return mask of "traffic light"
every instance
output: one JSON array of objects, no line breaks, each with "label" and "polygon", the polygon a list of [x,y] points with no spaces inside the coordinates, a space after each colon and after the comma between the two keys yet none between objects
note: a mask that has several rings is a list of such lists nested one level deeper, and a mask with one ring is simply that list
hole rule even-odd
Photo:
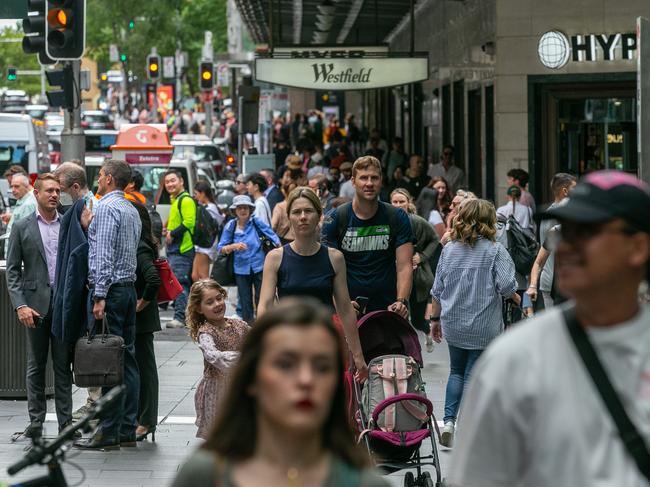
[{"label": "traffic light", "polygon": [[158,81],[160,78],[160,72],[161,60],[159,55],[152,54],[152,55],[147,56],[147,67],[148,79],[152,81]]},{"label": "traffic light", "polygon": [[17,79],[17,69],[13,67],[9,67],[7,70],[7,81],[16,81]]},{"label": "traffic light", "polygon": [[127,61],[127,55],[125,53],[121,53],[120,56],[120,60],[123,64],[124,63]]},{"label": "traffic light", "polygon": [[243,133],[258,133],[258,131],[260,88],[256,86],[240,85],[238,88],[238,95],[241,100],[242,119],[238,121],[239,123],[239,130]]},{"label": "traffic light", "polygon": [[135,27],[135,22],[134,20],[130,20],[128,24],[128,26],[129,30],[133,30]]},{"label": "traffic light", "polygon": [[29,54],[38,54],[40,64],[52,64],[55,62],[46,55],[46,0],[27,0],[27,6],[28,16],[22,21],[23,30],[26,35],[22,41],[22,48],[24,53]]},{"label": "traffic light", "polygon": [[60,90],[50,91],[46,92],[47,99],[50,106],[55,107],[60,107],[72,110],[74,107],[74,88],[72,67],[69,65],[60,70],[45,72],[47,81],[50,86],[57,86],[62,88]]},{"label": "traffic light", "polygon": [[199,80],[200,88],[203,90],[212,90],[214,86],[214,66],[213,62],[200,62]]},{"label": "traffic light", "polygon": [[47,21],[46,30],[46,52],[51,59],[62,60],[82,59],[85,47],[85,12],[86,4],[85,0],[47,0],[46,17]]}]

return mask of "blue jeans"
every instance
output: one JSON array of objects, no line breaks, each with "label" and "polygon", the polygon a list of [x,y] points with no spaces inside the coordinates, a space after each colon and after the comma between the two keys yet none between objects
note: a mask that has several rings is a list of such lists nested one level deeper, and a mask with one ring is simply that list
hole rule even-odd
[{"label": "blue jeans", "polygon": [[184,323],[185,321],[185,311],[190,290],[192,283],[191,277],[192,273],[192,268],[195,252],[193,250],[182,254],[178,253],[170,253],[167,257],[172,270],[183,288],[183,292],[178,296],[174,302],[174,319]]},{"label": "blue jeans", "polygon": [[473,367],[483,350],[468,350],[448,345],[450,358],[450,373],[446,389],[445,405],[443,422],[455,421],[458,413],[464,390],[470,379],[470,374]]},{"label": "blue jeans", "polygon": [[260,293],[262,281],[262,272],[254,273],[252,272],[248,275],[235,274],[235,278],[237,286],[239,298],[242,305],[241,316],[244,321],[250,323],[254,320],[253,297],[253,286],[255,290],[255,306],[257,306],[259,302]]},{"label": "blue jeans", "polygon": [[[124,341],[124,383],[126,390],[113,406],[104,415],[99,429],[106,438],[117,439],[121,436],[130,436],[134,434],[137,426],[138,402],[140,386],[139,370],[135,356],[136,291],[132,284],[124,286],[111,286],[106,296],[105,317],[108,333],[122,337]],[[95,323],[92,313],[93,301],[90,295],[89,307],[89,323]],[[112,389],[109,387],[102,387],[102,395],[106,394]],[[96,322],[96,333],[101,333],[101,323]]]}]

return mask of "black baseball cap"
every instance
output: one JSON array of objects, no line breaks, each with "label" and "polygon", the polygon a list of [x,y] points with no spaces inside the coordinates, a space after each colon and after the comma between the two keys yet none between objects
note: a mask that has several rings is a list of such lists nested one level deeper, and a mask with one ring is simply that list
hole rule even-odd
[{"label": "black baseball cap", "polygon": [[607,170],[591,173],[582,178],[571,192],[567,204],[550,209],[541,215],[542,219],[555,219],[583,223],[594,223],[605,222],[618,218],[625,220],[628,224],[638,230],[650,233],[650,187],[633,175],[620,171]]}]

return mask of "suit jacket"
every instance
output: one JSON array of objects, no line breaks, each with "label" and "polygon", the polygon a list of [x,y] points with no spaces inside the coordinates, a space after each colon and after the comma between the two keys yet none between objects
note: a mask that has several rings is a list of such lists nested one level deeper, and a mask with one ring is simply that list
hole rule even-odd
[{"label": "suit jacket", "polygon": [[6,264],[6,279],[9,293],[14,309],[25,305],[35,310],[43,317],[47,315],[50,307],[51,289],[49,281],[46,257],[38,223],[36,213],[14,223],[9,239]]},{"label": "suit jacket", "polygon": [[266,197],[270,207],[272,213],[276,204],[284,200],[284,196],[278,187],[274,186]]},{"label": "suit jacket", "polygon": [[79,336],[83,334],[87,323],[87,300],[88,246],[87,236],[80,224],[81,213],[85,206],[84,200],[80,198],[65,214],[61,219],[61,227],[59,233],[59,250],[57,256],[57,263],[52,322],[52,332],[54,336],[69,343],[74,343]]}]

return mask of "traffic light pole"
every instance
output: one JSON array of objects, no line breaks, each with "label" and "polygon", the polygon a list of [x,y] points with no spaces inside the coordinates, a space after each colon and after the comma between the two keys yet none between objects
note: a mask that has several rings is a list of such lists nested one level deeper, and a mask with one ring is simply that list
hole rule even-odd
[{"label": "traffic light pole", "polygon": [[209,101],[204,103],[204,109],[206,118],[205,121],[205,131],[207,136],[211,138],[212,132],[212,124],[213,106],[213,102]]},{"label": "traffic light pole", "polygon": [[237,155],[238,173],[242,175],[243,167],[243,156],[244,134],[242,130],[243,111],[244,97],[240,96],[238,98],[238,113],[237,117],[238,131],[238,144],[237,149],[238,153]]},{"label": "traffic light pole", "polygon": [[75,60],[69,62],[71,66],[71,76],[65,81],[73,85],[74,100],[73,107],[68,108],[64,121],[64,128],[61,134],[61,160],[64,162],[74,160],[80,161],[81,165],[85,167],[85,137],[83,129],[81,126],[81,101],[80,74],[81,60]]}]

